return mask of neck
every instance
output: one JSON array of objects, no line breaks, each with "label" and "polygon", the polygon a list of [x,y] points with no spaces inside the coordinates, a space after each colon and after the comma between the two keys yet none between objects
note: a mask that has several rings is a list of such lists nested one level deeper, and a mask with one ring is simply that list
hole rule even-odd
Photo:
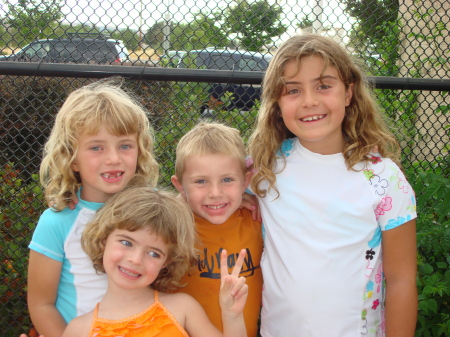
[{"label": "neck", "polygon": [[345,141],[344,135],[341,134],[337,137],[329,138],[331,139],[312,141],[307,141],[300,139],[299,140],[303,147],[307,149],[312,152],[323,155],[330,155],[340,153],[342,153],[344,147]]}]

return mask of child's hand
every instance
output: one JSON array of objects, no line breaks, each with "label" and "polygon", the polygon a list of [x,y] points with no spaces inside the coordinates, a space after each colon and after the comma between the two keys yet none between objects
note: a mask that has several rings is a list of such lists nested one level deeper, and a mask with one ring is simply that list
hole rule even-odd
[{"label": "child's hand", "polygon": [[240,272],[246,255],[246,250],[242,249],[231,274],[228,273],[227,258],[227,251],[222,249],[221,256],[221,285],[219,297],[222,312],[228,314],[236,316],[242,314],[247,299],[248,291],[248,287],[245,277],[239,277]]},{"label": "child's hand", "polygon": [[69,209],[74,210],[76,206],[76,205],[78,202],[79,201],[76,194],[74,194],[71,201],[68,205]]},{"label": "child's hand", "polygon": [[244,193],[242,199],[241,205],[240,205],[239,209],[245,208],[251,211],[253,220],[257,221],[262,222],[262,218],[261,217],[259,204],[257,199],[256,196],[246,193]]},{"label": "child's hand", "polygon": [[[77,195],[75,194],[71,199],[71,200],[67,206],[69,209],[74,210],[76,206],[76,205],[79,201]],[[49,204],[48,202],[48,207],[53,207],[53,205],[50,200]],[[24,336],[21,335],[20,337],[27,337],[26,335]]]}]

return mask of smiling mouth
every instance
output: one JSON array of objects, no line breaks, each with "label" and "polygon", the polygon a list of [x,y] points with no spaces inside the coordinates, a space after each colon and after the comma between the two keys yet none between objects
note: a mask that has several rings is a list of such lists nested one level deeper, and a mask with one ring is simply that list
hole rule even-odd
[{"label": "smiling mouth", "polygon": [[207,205],[205,206],[211,209],[218,209],[222,208],[226,206],[226,204],[223,204],[219,205]]},{"label": "smiling mouth", "polygon": [[116,178],[121,176],[125,173],[123,172],[119,172],[115,174],[106,173],[102,173],[101,176],[108,179],[111,178]]},{"label": "smiling mouth", "polygon": [[137,277],[141,275],[139,274],[135,274],[130,272],[126,270],[121,267],[119,267],[119,270],[124,273],[128,275],[133,277]]},{"label": "smiling mouth", "polygon": [[305,118],[300,118],[300,121],[304,122],[308,122],[315,121],[322,119],[326,117],[325,113],[324,115],[317,115]]}]

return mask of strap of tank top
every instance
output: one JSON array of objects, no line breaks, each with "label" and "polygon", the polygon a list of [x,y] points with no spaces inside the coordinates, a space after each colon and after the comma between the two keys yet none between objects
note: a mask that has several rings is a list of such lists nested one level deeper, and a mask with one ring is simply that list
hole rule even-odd
[{"label": "strap of tank top", "polygon": [[94,309],[93,317],[94,321],[98,318],[98,313],[99,303],[97,303]]},{"label": "strap of tank top", "polygon": [[159,296],[158,295],[158,291],[154,290],[153,289],[154,293],[154,300],[155,302],[159,302],[158,298]]}]

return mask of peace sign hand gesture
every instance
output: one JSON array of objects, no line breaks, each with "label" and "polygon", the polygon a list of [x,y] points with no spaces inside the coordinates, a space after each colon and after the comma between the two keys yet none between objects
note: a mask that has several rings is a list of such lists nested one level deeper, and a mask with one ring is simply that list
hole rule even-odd
[{"label": "peace sign hand gesture", "polygon": [[248,287],[245,277],[238,277],[242,268],[246,254],[246,250],[242,249],[239,254],[239,256],[231,273],[228,272],[227,259],[227,251],[222,249],[221,256],[221,285],[219,297],[221,309],[222,309],[222,315],[225,319],[224,315],[230,318],[235,318],[242,315],[248,294]]}]

